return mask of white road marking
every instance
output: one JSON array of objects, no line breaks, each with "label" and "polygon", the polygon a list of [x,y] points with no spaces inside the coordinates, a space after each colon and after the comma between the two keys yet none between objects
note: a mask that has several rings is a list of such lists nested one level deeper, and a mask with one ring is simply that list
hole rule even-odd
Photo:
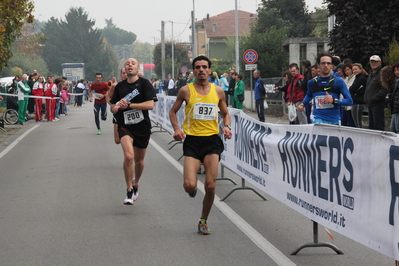
[{"label": "white road marking", "polygon": [[38,127],[40,125],[35,125],[24,133],[14,141],[5,149],[0,153],[0,159],[4,156],[13,148],[25,137],[32,131]]},{"label": "white road marking", "polygon": [[[264,252],[279,265],[284,266],[294,266],[296,265],[279,250],[267,240],[249,224],[239,215],[233,210],[224,202],[221,202],[219,197],[215,195],[214,205],[218,208],[245,234]],[[154,141],[150,138],[150,144],[164,156],[177,170],[183,174],[183,166],[171,156]],[[205,194],[203,182],[198,181],[199,184],[198,189],[204,194]]]}]

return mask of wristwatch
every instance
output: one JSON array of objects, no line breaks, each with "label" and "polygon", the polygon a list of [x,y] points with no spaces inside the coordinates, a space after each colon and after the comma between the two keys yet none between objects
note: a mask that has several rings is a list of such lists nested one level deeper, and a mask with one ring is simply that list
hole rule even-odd
[{"label": "wristwatch", "polygon": [[334,98],[333,102],[334,104],[338,104],[338,99],[336,98]]},{"label": "wristwatch", "polygon": [[226,127],[230,129],[231,131],[231,126],[229,125],[224,125],[224,127]]}]

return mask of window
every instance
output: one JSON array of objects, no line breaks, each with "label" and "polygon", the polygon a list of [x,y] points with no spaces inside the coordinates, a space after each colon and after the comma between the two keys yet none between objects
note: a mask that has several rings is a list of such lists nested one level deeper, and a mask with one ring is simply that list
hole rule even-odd
[{"label": "window", "polygon": [[217,28],[217,27],[216,23],[212,23],[212,32],[216,32]]},{"label": "window", "polygon": [[300,47],[300,60],[308,59],[307,58],[307,45],[305,44],[301,44]]},{"label": "window", "polygon": [[317,53],[321,53],[319,52],[326,50],[324,48],[324,44],[323,43],[319,44],[321,43],[317,44]]}]

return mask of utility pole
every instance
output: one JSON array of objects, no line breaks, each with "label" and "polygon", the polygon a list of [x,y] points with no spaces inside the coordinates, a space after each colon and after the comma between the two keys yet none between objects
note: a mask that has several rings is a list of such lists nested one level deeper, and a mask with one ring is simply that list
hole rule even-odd
[{"label": "utility pole", "polygon": [[236,72],[239,73],[239,47],[238,30],[238,13],[237,0],[235,0],[235,54]]},{"label": "utility pole", "polygon": [[163,21],[161,21],[161,61],[162,77],[162,81],[166,80],[165,79],[165,65],[164,67],[165,61],[165,31],[164,33],[165,22]]},{"label": "utility pole", "polygon": [[173,27],[173,21],[167,21],[172,23],[172,42],[171,46],[172,52],[172,79],[174,79],[174,42]]},{"label": "utility pole", "polygon": [[193,0],[193,4],[192,19],[192,39],[193,43],[192,50],[192,58],[195,59],[193,58],[197,57],[197,40],[196,36],[195,21],[195,0]]}]

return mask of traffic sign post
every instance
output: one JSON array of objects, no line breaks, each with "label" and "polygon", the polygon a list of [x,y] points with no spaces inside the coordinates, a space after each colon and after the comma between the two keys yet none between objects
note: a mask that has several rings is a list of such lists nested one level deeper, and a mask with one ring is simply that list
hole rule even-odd
[{"label": "traffic sign post", "polygon": [[252,78],[252,71],[257,69],[257,64],[254,63],[256,63],[258,59],[258,55],[256,51],[251,49],[248,50],[243,53],[243,59],[246,64],[245,66],[245,70],[249,70],[250,72],[251,99],[251,110],[254,111],[253,103],[254,101],[253,89]]},{"label": "traffic sign post", "polygon": [[243,59],[245,63],[250,64],[255,64],[258,59],[258,55],[256,51],[251,49],[250,49],[246,51],[245,51],[243,55]]},{"label": "traffic sign post", "polygon": [[183,73],[187,73],[188,69],[188,67],[187,66],[183,66],[180,68],[180,72]]},{"label": "traffic sign post", "polygon": [[249,71],[250,69],[250,71],[258,69],[257,68],[257,64],[246,64],[245,66],[245,70]]}]

